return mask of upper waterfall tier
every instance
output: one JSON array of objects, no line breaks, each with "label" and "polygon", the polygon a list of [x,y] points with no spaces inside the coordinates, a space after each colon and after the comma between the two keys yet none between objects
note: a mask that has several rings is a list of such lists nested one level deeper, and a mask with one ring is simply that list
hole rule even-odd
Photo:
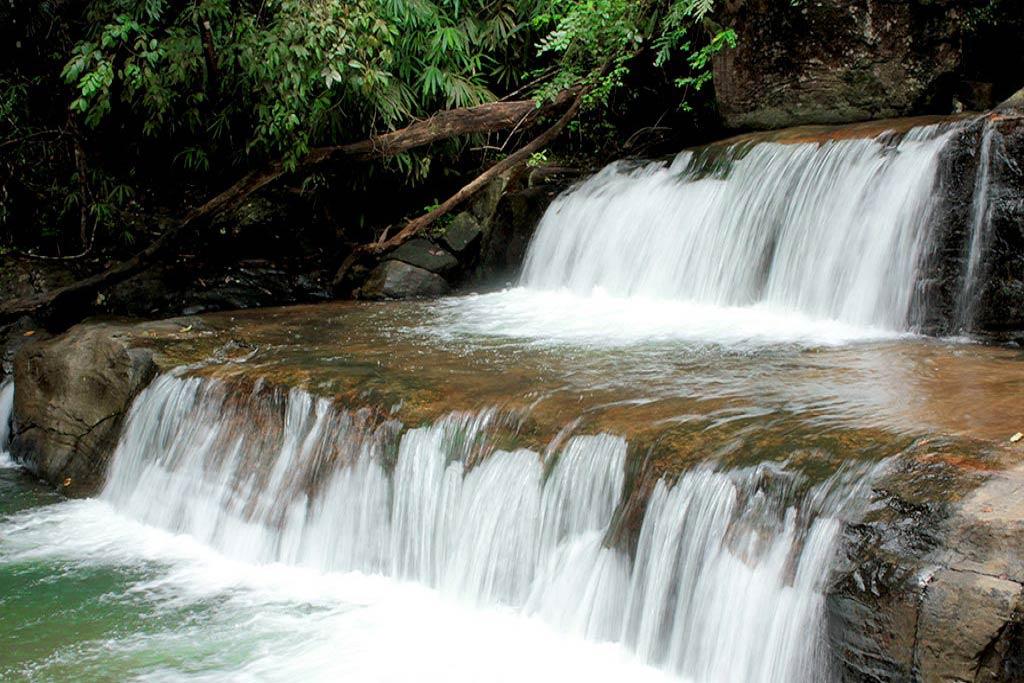
[{"label": "upper waterfall tier", "polygon": [[929,245],[929,223],[937,204],[936,182],[941,152],[959,124],[918,127],[905,134],[887,133],[872,139],[847,139],[795,144],[741,142],[729,147],[682,153],[670,163],[614,163],[555,201],[540,224],[528,252],[521,283],[528,290],[567,289],[576,294],[680,301],[719,307],[759,307],[781,315],[798,314],[813,320],[834,320],[854,326],[896,331],[909,330],[921,266]]}]

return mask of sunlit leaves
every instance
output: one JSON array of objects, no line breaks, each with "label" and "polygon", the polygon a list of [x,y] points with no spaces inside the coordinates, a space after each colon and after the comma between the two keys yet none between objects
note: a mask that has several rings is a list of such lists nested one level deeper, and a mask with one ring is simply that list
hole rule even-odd
[{"label": "sunlit leaves", "polygon": [[736,34],[730,29],[718,27],[709,19],[716,0],[671,0],[667,2],[636,2],[629,0],[572,0],[560,2],[551,2],[549,11],[537,14],[533,21],[535,27],[548,30],[537,45],[539,53],[551,55],[558,59],[558,71],[539,93],[547,97],[572,84],[584,84],[588,89],[586,104],[591,107],[599,107],[607,103],[609,95],[624,84],[632,62],[650,46],[654,67],[665,67],[678,56],[687,66],[689,75],[676,79],[676,83],[685,89],[680,106],[687,109],[685,98],[689,89],[698,90],[711,79],[710,61],[715,54],[736,44]]}]

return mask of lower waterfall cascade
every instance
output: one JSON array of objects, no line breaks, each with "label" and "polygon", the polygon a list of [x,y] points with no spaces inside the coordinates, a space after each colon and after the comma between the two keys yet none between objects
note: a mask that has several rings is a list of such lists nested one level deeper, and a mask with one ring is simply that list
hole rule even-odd
[{"label": "lower waterfall cascade", "polygon": [[867,473],[846,468],[813,487],[799,475],[773,463],[729,472],[699,466],[673,481],[658,481],[649,498],[633,554],[608,543],[625,491],[627,442],[607,434],[573,436],[546,456],[527,450],[503,451],[489,444],[490,428],[502,418],[496,411],[450,415],[432,425],[403,431],[391,420],[375,420],[366,411],[347,412],[297,389],[271,400],[259,391],[242,396],[216,381],[165,375],[142,393],[131,410],[101,498],[128,517],[177,533],[184,533],[232,557],[258,563],[285,563],[331,572],[358,571],[422,583],[469,604],[504,605],[587,639],[622,643],[642,660],[695,681],[791,681],[828,679],[828,659],[822,639],[823,591],[841,523],[838,516],[854,507]]}]

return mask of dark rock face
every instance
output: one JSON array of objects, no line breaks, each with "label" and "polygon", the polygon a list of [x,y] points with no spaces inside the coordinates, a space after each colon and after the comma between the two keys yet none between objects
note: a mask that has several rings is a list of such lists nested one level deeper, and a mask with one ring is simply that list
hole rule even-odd
[{"label": "dark rock face", "polygon": [[116,444],[124,417],[134,398],[155,376],[157,368],[150,351],[130,347],[104,324],[90,324],[73,328],[63,336],[24,347],[15,358],[15,423],[11,451],[15,458],[68,495],[84,496],[94,494],[102,484],[108,460]]},{"label": "dark rock face", "polygon": [[972,122],[958,131],[942,151],[935,191],[938,202],[931,215],[927,239],[929,250],[921,267],[921,274],[912,308],[911,322],[914,327],[928,334],[943,335],[954,334],[966,325],[962,311],[973,210],[981,140],[981,123]]},{"label": "dark rock face", "polygon": [[277,305],[323,300],[329,297],[325,273],[315,264],[282,262],[276,263],[261,259],[251,259],[234,264],[198,269],[187,262],[156,265],[113,287],[96,304],[99,313],[155,317]]},{"label": "dark rock face", "polygon": [[719,109],[727,128],[767,129],[806,124],[841,123],[922,113],[947,113],[953,110],[962,58],[961,43],[966,14],[974,4],[944,0],[839,0],[784,2],[773,0],[730,0],[719,17],[721,24],[735,28],[739,38],[738,48],[720,53],[714,64],[715,84]]},{"label": "dark rock face", "polygon": [[376,267],[371,273],[359,293],[360,298],[369,299],[398,299],[421,298],[443,295],[449,291],[449,286],[446,280],[434,273],[398,260],[387,260]]},{"label": "dark rock face", "polygon": [[14,358],[21,348],[32,343],[46,339],[51,336],[37,321],[28,316],[23,316],[10,324],[0,327],[0,379],[13,374],[14,370]]},{"label": "dark rock face", "polygon": [[0,294],[5,298],[19,298],[41,294],[73,282],[84,274],[62,261],[48,261],[20,258],[9,256],[0,256]]},{"label": "dark rock face", "polygon": [[[931,249],[924,262],[912,320],[916,327],[929,334],[975,333],[999,341],[1024,340],[1024,110],[1006,109],[977,119],[962,127],[943,151],[935,194],[939,199],[929,227]],[[967,279],[974,230],[980,230],[978,264],[972,278]]]},{"label": "dark rock face", "polygon": [[978,300],[971,314],[974,328],[996,334],[1024,335],[1024,107],[1010,114],[1000,115],[987,122],[992,136],[991,162],[987,201],[989,226],[984,241],[982,286],[977,294]]},{"label": "dark rock face", "polygon": [[473,278],[474,282],[483,286],[507,286],[515,280],[524,261],[527,250],[536,228],[548,207],[558,194],[567,186],[563,182],[525,187],[503,194],[497,205],[493,216],[486,226],[481,249],[480,259]]},{"label": "dark rock face", "polygon": [[[218,216],[211,226],[181,246],[180,250],[162,257],[130,277],[81,300],[70,321],[39,316],[38,325],[46,325],[56,332],[90,315],[163,317],[221,310],[301,303],[328,299],[332,243],[324,237],[324,227],[313,220],[307,203],[282,192],[268,192],[254,196],[237,209]],[[111,263],[125,257],[127,253],[98,251],[86,258],[56,261],[6,255],[0,257],[0,300],[34,296],[48,292],[103,271]],[[6,335],[0,328],[0,348]],[[159,224],[159,215],[146,219]]]}]

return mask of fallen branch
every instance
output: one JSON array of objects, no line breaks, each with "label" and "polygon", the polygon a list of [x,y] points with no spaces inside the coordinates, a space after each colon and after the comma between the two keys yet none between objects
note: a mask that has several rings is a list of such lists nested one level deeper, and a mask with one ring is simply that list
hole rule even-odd
[{"label": "fallen branch", "polygon": [[349,270],[369,256],[377,256],[398,246],[407,241],[464,202],[486,186],[492,180],[519,165],[526,162],[533,153],[541,150],[554,141],[564,128],[577,114],[585,93],[579,91],[570,106],[555,124],[512,154],[491,166],[442,203],[429,212],[410,221],[397,233],[389,239],[387,229],[376,242],[365,244],[355,247],[341,264],[334,279],[334,287],[338,287],[346,280]]},{"label": "fallen branch", "polygon": [[[51,327],[62,327],[79,319],[87,312],[96,294],[100,289],[120,282],[140,271],[172,247],[183,234],[223,212],[239,206],[252,194],[278,179],[289,170],[279,160],[259,170],[248,173],[229,188],[190,211],[142,251],[100,273],[43,294],[11,300],[0,305],[0,323],[29,314],[48,322]],[[349,144],[315,148],[299,161],[294,170],[305,169],[338,158],[366,160],[396,155],[420,147],[462,135],[495,132],[532,122],[549,113],[562,109],[569,102],[574,113],[580,104],[577,91],[565,91],[552,101],[539,107],[534,100],[494,102],[471,107],[443,111],[401,129]]]},{"label": "fallen branch", "polygon": [[509,170],[527,161],[533,153],[540,151],[554,141],[569,122],[576,116],[584,96],[580,93],[559,120],[540,135],[501,161],[494,164],[442,203],[429,212],[408,222],[403,229],[389,239],[371,244],[368,248],[375,254],[398,246],[426,228],[464,202],[494,179]]}]

